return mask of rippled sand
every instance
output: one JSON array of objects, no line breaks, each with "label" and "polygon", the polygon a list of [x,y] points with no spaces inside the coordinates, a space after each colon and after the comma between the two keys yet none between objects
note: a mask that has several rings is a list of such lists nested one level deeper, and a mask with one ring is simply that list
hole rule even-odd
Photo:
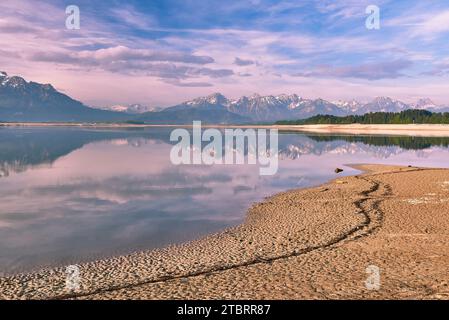
[{"label": "rippled sand", "polygon": [[[392,299],[449,299],[449,186],[449,170],[410,168],[373,165],[364,165],[359,167],[367,172],[359,176],[342,178],[316,188],[288,191],[274,196],[250,208],[246,221],[242,225],[191,243],[148,252],[143,252],[80,265],[81,287],[76,291],[67,291],[65,268],[60,268],[31,274],[0,278],[0,297],[4,299],[52,299],[73,298],[96,299],[343,299],[387,298]],[[369,265],[380,270],[380,286],[375,291],[366,286]]]}]

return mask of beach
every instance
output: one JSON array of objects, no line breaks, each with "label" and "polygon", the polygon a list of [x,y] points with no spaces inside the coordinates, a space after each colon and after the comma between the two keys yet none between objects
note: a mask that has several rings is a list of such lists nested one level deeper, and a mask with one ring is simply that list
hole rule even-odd
[{"label": "beach", "polygon": [[[318,187],[288,191],[274,195],[251,207],[244,222],[240,225],[189,243],[95,261],[78,265],[80,273],[80,287],[75,290],[66,289],[66,271],[64,267],[0,278],[0,299],[449,299],[449,170],[375,165],[355,165],[363,174],[339,178]],[[380,272],[378,286],[374,288],[366,284],[373,267]]]},{"label": "beach", "polygon": [[449,125],[431,124],[370,124],[372,125],[364,124],[348,124],[338,125],[326,124],[324,125],[296,125],[290,126],[284,125],[275,127],[280,130],[285,131],[289,130],[294,131],[315,133],[336,134],[353,134],[376,135],[399,135],[410,136],[441,137],[445,137],[449,136]]}]

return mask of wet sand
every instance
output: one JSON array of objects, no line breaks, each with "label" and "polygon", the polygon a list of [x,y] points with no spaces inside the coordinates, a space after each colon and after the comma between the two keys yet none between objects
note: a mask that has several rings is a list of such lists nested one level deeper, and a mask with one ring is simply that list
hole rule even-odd
[{"label": "wet sand", "polygon": [[[273,196],[250,208],[245,222],[241,225],[190,243],[163,249],[117,257],[80,265],[80,290],[67,291],[65,267],[31,274],[0,278],[0,298],[7,299],[243,299],[449,299],[449,170],[365,165],[357,167],[366,172],[358,176],[344,177],[315,188],[288,191]],[[380,286],[377,291],[366,288],[368,266],[377,266],[380,271]]]}]

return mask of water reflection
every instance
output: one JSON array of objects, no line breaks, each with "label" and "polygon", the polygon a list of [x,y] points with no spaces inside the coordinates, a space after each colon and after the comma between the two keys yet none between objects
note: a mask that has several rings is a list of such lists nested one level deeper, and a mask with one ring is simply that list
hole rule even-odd
[{"label": "water reflection", "polygon": [[[170,129],[120,130],[92,130],[72,128],[2,128],[0,132],[0,239],[0,271],[15,272],[46,266],[76,262],[142,249],[149,249],[192,239],[240,223],[248,206],[270,194],[291,188],[316,185],[336,176],[333,169],[346,163],[368,162],[447,167],[449,138],[416,138],[306,135],[293,133],[281,134],[279,143],[280,153],[279,172],[274,176],[260,176],[258,167],[253,165],[174,166],[169,162],[170,142]],[[347,167],[344,174],[351,174],[356,171]]]},{"label": "water reflection", "polygon": [[357,135],[359,136],[351,135],[307,135],[312,139],[318,142],[326,142],[342,140],[348,142],[354,143],[355,142],[359,142],[373,146],[397,146],[403,149],[412,150],[420,150],[429,148],[433,146],[445,147],[449,147],[449,138],[445,137],[424,137],[402,136],[390,136],[368,135]]}]

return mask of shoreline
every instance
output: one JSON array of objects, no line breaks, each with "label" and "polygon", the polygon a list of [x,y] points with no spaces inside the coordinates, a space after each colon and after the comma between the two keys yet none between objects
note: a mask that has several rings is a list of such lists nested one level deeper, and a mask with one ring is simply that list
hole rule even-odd
[{"label": "shoreline", "polygon": [[400,125],[390,124],[376,124],[372,125],[362,124],[351,124],[347,125],[309,125],[287,126],[277,126],[286,131],[289,130],[303,132],[313,133],[336,134],[334,133],[343,134],[370,135],[421,136],[426,137],[449,137],[449,125],[419,124]]},{"label": "shoreline", "polygon": [[[349,134],[372,135],[388,135],[411,136],[436,137],[449,137],[449,125],[439,124],[406,124],[402,125],[390,124],[375,124],[371,125],[363,124],[326,125],[244,125],[202,124],[202,128],[215,128],[222,129],[226,128],[257,129],[276,129],[282,132],[288,131],[291,132],[316,133],[331,134]],[[9,123],[0,123],[0,127],[35,127],[39,128],[46,127],[69,127],[93,129],[125,129],[148,128],[191,128],[193,125],[181,124],[137,124],[115,123],[42,123],[38,122],[34,123],[27,122]]]},{"label": "shoreline", "polygon": [[[65,288],[65,268],[59,268],[33,273],[0,278],[1,299],[68,299],[72,298],[111,299],[277,299],[402,298],[403,283],[407,283],[407,298],[433,298],[437,294],[449,299],[449,273],[445,267],[449,261],[449,213],[449,170],[372,165],[350,165],[363,172],[355,176],[342,177],[316,187],[286,191],[269,197],[249,209],[245,221],[240,225],[192,242],[151,251],[145,251],[79,265],[82,280],[79,292],[68,292]],[[382,281],[383,290],[375,291],[365,289],[366,267],[373,264],[379,266],[387,278]],[[438,252],[441,261],[429,260],[428,253]],[[441,285],[445,291],[437,289],[429,293],[424,288]],[[419,270],[409,274],[404,271],[408,265]],[[436,241],[422,241],[422,237],[434,237]],[[420,185],[413,185],[413,181],[420,181]],[[428,262],[433,261],[430,270]],[[419,225],[423,230],[415,230]]]}]

